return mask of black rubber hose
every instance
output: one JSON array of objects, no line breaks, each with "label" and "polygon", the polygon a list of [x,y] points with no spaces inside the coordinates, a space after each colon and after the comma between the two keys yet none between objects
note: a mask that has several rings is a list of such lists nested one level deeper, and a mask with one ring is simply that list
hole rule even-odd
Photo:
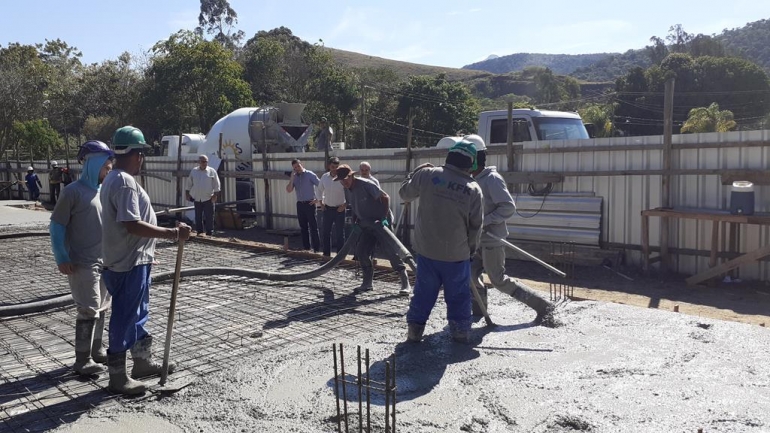
[{"label": "black rubber hose", "polygon": [[391,230],[378,223],[361,220],[357,223],[363,227],[374,231],[378,240],[382,241],[385,247],[392,251],[405,263],[410,266],[412,271],[416,273],[416,264],[411,253],[400,241]]},{"label": "black rubber hose", "polygon": [[[219,267],[207,267],[182,269],[180,275],[181,277],[217,275],[240,276],[275,281],[284,281],[289,282],[305,280],[315,278],[325,274],[346,258],[348,252],[357,242],[362,230],[357,226],[353,226],[353,230],[343,246],[339,251],[335,257],[317,268],[310,270],[296,273],[278,272],[273,272],[241,268]],[[173,270],[152,275],[152,282],[163,282],[173,280],[175,272]]]},{"label": "black rubber hose", "polygon": [[[346,258],[347,254],[356,244],[361,233],[361,228],[354,225],[348,238],[335,257],[318,268],[297,273],[272,272],[238,268],[213,267],[184,269],[180,272],[181,277],[207,275],[225,275],[242,276],[277,281],[297,281],[314,278],[322,275],[329,271]],[[0,317],[13,317],[28,314],[42,312],[72,305],[72,298],[70,294],[63,294],[51,298],[19,304],[0,306]],[[151,277],[154,282],[173,280],[175,271],[157,273]],[[30,232],[25,236],[39,236],[43,234]],[[15,237],[25,237],[23,236],[11,236]]]},{"label": "black rubber hose", "polygon": [[43,236],[47,237],[51,236],[49,232],[16,232],[14,233],[0,233],[0,240],[5,239],[10,239],[26,237],[43,237]]}]

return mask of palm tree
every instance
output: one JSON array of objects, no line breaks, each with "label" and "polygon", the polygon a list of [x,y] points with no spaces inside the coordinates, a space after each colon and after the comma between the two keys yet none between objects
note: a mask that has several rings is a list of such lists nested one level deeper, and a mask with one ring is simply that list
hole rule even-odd
[{"label": "palm tree", "polygon": [[734,116],[732,112],[728,110],[720,110],[718,103],[713,103],[708,107],[699,107],[691,109],[689,113],[688,118],[683,125],[681,129],[681,133],[723,132],[734,130],[737,124],[734,120]]}]

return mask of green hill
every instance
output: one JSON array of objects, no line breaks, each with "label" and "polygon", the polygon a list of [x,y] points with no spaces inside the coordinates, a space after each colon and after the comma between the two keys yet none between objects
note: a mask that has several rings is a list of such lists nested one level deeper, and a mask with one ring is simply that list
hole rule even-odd
[{"label": "green hill", "polygon": [[517,53],[473,63],[462,68],[469,69],[486,71],[497,74],[502,74],[510,72],[519,71],[531,66],[546,67],[552,70],[555,74],[567,75],[579,68],[584,68],[603,60],[610,56],[614,55],[614,53],[581,54],[577,55],[559,54]]},{"label": "green hill", "polygon": [[717,35],[717,39],[724,45],[728,52],[735,53],[767,69],[770,69],[770,20],[763,19],[758,21],[752,22],[742,27],[728,30],[724,30],[721,34]]}]

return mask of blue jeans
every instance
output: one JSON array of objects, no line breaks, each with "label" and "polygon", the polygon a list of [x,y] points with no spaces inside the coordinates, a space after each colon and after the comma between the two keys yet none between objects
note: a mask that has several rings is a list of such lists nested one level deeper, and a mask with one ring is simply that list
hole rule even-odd
[{"label": "blue jeans", "polygon": [[128,272],[115,272],[108,269],[103,269],[102,276],[108,291],[112,296],[112,309],[109,328],[109,338],[108,353],[119,353],[129,350],[135,342],[144,339],[149,333],[144,327],[149,317],[149,291],[151,283],[151,264],[137,265]]},{"label": "blue jeans", "polygon": [[461,331],[470,330],[472,321],[470,281],[470,259],[458,262],[447,262],[430,259],[417,255],[417,272],[413,295],[407,314],[407,322],[422,325],[426,323],[435,304],[442,284],[444,288],[444,295],[447,306],[447,318],[451,328]]}]

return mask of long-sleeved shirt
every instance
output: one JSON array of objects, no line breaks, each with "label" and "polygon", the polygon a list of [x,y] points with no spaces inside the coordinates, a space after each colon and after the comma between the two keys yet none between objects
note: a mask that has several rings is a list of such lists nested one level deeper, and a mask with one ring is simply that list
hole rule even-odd
[{"label": "long-sleeved shirt", "polygon": [[[515,214],[516,210],[514,201],[507,188],[506,182],[503,178],[496,170],[495,166],[488,166],[474,178],[481,188],[483,194],[484,214],[484,231],[495,235],[504,238],[508,236],[507,224],[507,220]],[[492,240],[488,237],[482,236],[482,243]],[[500,244],[495,239],[494,244]]]},{"label": "long-sleeved shirt", "polygon": [[217,172],[213,168],[209,167],[202,171],[199,166],[192,169],[186,183],[186,189],[196,202],[206,201],[210,200],[214,193],[219,192],[221,187]]},{"label": "long-sleeved shirt", "polygon": [[329,172],[323,174],[316,189],[316,198],[321,201],[324,205],[337,207],[346,203],[345,194],[345,189],[340,181],[335,181]]},{"label": "long-sleeved shirt", "polygon": [[420,198],[415,229],[415,250],[421,255],[434,260],[453,262],[468,260],[475,252],[478,246],[483,222],[483,200],[481,188],[468,174],[449,164],[442,167],[434,167],[424,168],[409,175],[400,188],[399,195],[406,203]]},{"label": "long-sleeved shirt", "polygon": [[305,170],[300,173],[295,175],[294,179],[291,181],[296,193],[296,200],[299,202],[308,202],[315,199],[315,188],[319,183],[319,178],[313,171]]}]

